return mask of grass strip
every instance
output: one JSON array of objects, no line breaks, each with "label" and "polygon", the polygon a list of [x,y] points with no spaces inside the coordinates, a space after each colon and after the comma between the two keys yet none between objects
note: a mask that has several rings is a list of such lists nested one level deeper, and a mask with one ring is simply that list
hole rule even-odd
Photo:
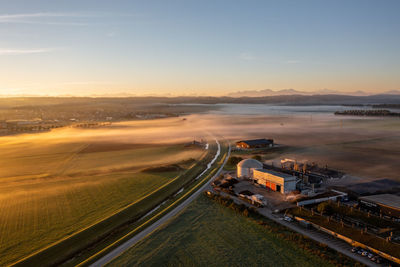
[{"label": "grass strip", "polygon": [[132,237],[142,231],[145,227],[150,225],[158,219],[173,209],[181,203],[187,198],[196,190],[204,184],[217,172],[218,168],[224,161],[227,155],[227,151],[225,146],[224,152],[222,151],[223,147],[221,144],[221,152],[220,157],[219,155],[220,160],[215,162],[208,172],[205,173],[205,177],[202,179],[192,187],[183,195],[171,204],[162,210],[158,213],[154,214],[151,218],[144,222],[128,233],[90,257],[85,260],[76,266],[86,266],[94,262],[113,249],[124,242]]},{"label": "grass strip", "polygon": [[51,266],[58,265],[72,258],[86,248],[91,247],[100,242],[111,234],[116,234],[115,229],[138,220],[147,213],[188,183],[202,171],[203,167],[209,160],[210,156],[215,151],[215,146],[210,146],[210,151],[205,158],[194,167],[183,174],[175,178],[157,190],[138,200],[108,217],[102,220],[58,241],[12,264],[16,266]]}]

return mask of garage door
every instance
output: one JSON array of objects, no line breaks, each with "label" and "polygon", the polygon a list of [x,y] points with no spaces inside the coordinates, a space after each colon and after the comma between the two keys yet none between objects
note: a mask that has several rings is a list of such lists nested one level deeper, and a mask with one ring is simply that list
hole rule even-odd
[{"label": "garage door", "polygon": [[270,188],[274,191],[276,191],[276,184],[272,182],[271,183]]}]

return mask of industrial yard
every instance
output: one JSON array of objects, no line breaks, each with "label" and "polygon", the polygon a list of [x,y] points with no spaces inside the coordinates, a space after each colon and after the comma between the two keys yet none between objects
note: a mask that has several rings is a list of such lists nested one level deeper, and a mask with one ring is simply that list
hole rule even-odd
[{"label": "industrial yard", "polygon": [[284,219],[289,222],[297,222],[307,228],[314,228],[328,235],[334,236],[355,247],[352,252],[362,251],[362,256],[367,256],[372,261],[378,263],[391,263],[400,264],[400,205],[400,189],[395,187],[385,188],[377,194],[360,195],[348,188],[338,186],[341,179],[345,179],[345,173],[327,167],[323,168],[318,167],[317,163],[298,162],[292,159],[273,160],[261,162],[262,157],[254,156],[254,152],[267,152],[273,148],[272,142],[268,142],[264,139],[236,141],[236,147],[242,157],[248,153],[253,158],[244,158],[233,156],[229,162],[233,163],[238,162],[235,170],[227,169],[226,173],[213,182],[213,194],[231,197],[237,201],[241,201],[259,209],[261,214],[271,217],[270,213],[284,214]]}]

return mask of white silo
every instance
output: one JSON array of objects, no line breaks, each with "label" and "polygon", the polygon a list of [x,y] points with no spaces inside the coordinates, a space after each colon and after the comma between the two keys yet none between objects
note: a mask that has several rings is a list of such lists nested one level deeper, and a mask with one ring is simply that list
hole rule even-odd
[{"label": "white silo", "polygon": [[259,161],[254,159],[247,159],[240,161],[237,165],[237,177],[240,178],[253,178],[253,170],[256,169],[261,169],[263,168],[263,164]]}]

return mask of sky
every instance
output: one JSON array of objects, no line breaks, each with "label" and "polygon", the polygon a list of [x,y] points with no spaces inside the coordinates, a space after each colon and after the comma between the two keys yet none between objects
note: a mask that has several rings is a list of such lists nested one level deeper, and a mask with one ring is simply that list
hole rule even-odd
[{"label": "sky", "polygon": [[371,94],[400,89],[400,1],[396,0],[291,0],[247,0],[162,0],[158,1],[86,0],[0,0],[0,95],[112,95],[124,93],[134,95],[222,95],[237,91],[270,89],[277,90],[292,88],[297,90],[317,92],[323,89],[345,92],[362,90]]}]

